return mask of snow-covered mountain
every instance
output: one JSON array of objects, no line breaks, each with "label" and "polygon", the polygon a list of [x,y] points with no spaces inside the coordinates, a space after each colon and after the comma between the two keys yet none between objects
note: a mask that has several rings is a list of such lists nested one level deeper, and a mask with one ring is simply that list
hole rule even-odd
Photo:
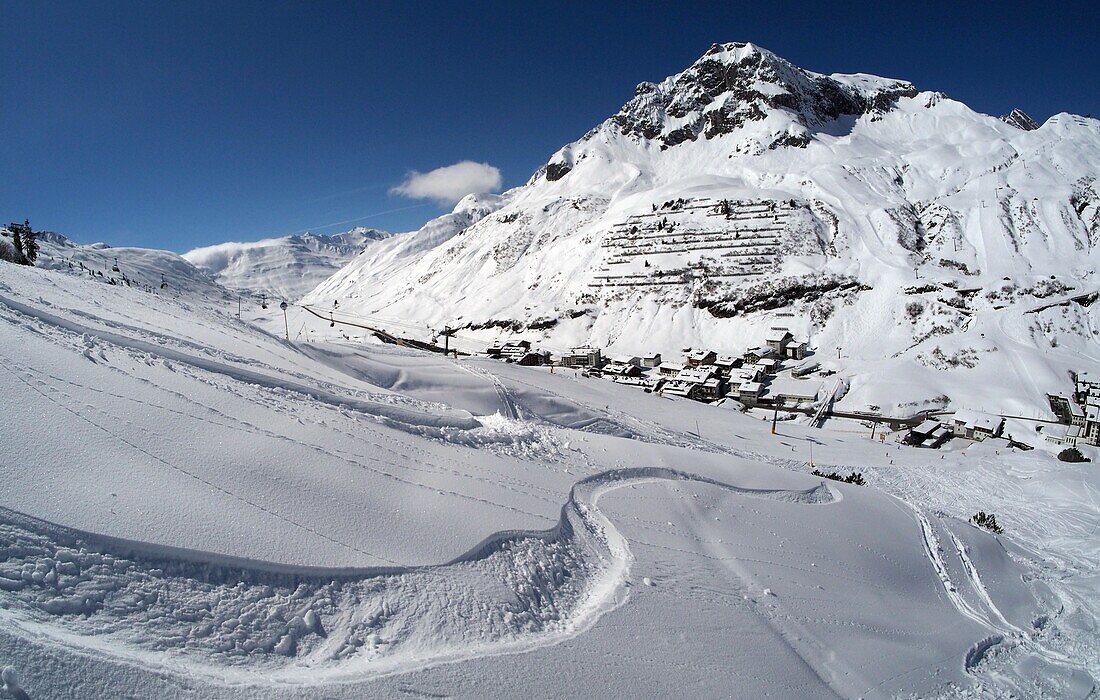
[{"label": "snow-covered mountain", "polygon": [[1035,412],[1044,392],[1065,390],[1066,373],[1098,358],[1096,309],[1068,300],[1100,289],[1100,120],[1059,113],[1039,126],[1018,110],[1003,118],[981,114],[939,92],[920,90],[908,82],[862,74],[824,75],[805,70],[751,43],[716,44],[689,68],[658,83],[642,83],[622,109],[579,140],[562,148],[525,185],[493,198],[470,198],[417,233],[382,241],[311,292],[304,301],[375,319],[399,319],[437,329],[447,324],[478,342],[516,333],[556,350],[585,342],[623,352],[658,351],[679,355],[688,345],[732,353],[760,343],[772,326],[785,326],[811,342],[824,368],[853,378],[847,402],[903,412],[948,401]]},{"label": "snow-covered mountain", "polygon": [[388,232],[362,227],[357,227],[346,232],[332,235],[322,235],[310,233],[243,243],[231,242],[193,249],[182,256],[195,265],[210,272],[218,282],[229,288],[269,294],[292,300],[298,299],[362,252],[367,246],[390,236]]},{"label": "snow-covered mountain", "polygon": [[[132,247],[112,247],[104,243],[80,244],[57,232],[40,231],[35,234],[40,246],[36,267],[52,270],[65,270],[106,284],[152,290],[158,293],[196,295],[212,299],[228,299],[230,294],[207,273],[176,253],[164,250]],[[9,240],[10,233],[6,228],[0,227],[0,242]]]}]

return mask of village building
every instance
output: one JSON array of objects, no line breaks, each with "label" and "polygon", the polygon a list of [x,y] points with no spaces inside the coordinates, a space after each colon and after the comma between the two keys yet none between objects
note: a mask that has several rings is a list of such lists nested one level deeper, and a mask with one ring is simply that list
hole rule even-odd
[{"label": "village building", "polygon": [[765,345],[760,347],[751,348],[744,353],[743,358],[744,365],[749,365],[757,363],[760,359],[774,356],[775,352],[769,346]]},{"label": "village building", "polygon": [[818,399],[821,393],[822,385],[819,381],[794,379],[785,377],[777,377],[768,385],[768,396],[775,402],[780,404],[795,405],[814,402]]},{"label": "village building", "polygon": [[909,445],[930,448],[936,448],[940,446],[950,438],[952,433],[948,428],[938,421],[933,419],[927,419],[918,426],[911,428],[903,442]]},{"label": "village building", "polygon": [[632,365],[637,367],[641,367],[641,357],[637,356],[619,354],[619,355],[608,356],[609,361],[613,363]]},{"label": "village building", "polygon": [[1096,375],[1084,372],[1074,374],[1074,384],[1072,396],[1047,394],[1051,409],[1067,427],[1061,430],[1048,430],[1046,438],[1050,442],[1072,446],[1081,445],[1100,446],[1100,380]]},{"label": "village building", "polygon": [[676,379],[680,381],[684,381],[696,383],[701,383],[717,376],[716,370],[711,366],[702,366],[698,367],[687,367],[677,374]]},{"label": "village building", "polygon": [[683,364],[671,362],[661,362],[657,368],[658,372],[661,376],[670,377],[675,376],[685,369]]},{"label": "village building", "polygon": [[980,441],[993,437],[999,437],[1005,423],[1003,418],[967,409],[959,409],[953,416],[950,423],[951,431],[954,436]]},{"label": "village building", "polygon": [[704,350],[696,350],[687,355],[686,361],[687,367],[696,367],[713,363],[717,356],[714,351]]},{"label": "village building", "polygon": [[710,401],[719,399],[725,396],[725,383],[718,377],[712,376],[701,382],[676,378],[667,382],[660,389],[662,395],[684,398],[699,401]]},{"label": "village building", "polygon": [[524,340],[510,342],[498,343],[488,346],[485,352],[490,357],[495,358],[510,357],[514,359],[519,357],[531,349],[531,342]]},{"label": "village building", "polygon": [[603,363],[602,353],[599,349],[586,346],[572,348],[570,352],[563,355],[561,359],[560,364],[565,367],[582,367],[599,368]]},{"label": "village building", "polygon": [[731,355],[718,355],[712,364],[715,367],[725,376],[730,376],[733,370],[741,366],[742,362],[741,358]]},{"label": "village building", "polygon": [[805,359],[808,351],[808,344],[805,342],[793,342],[788,343],[783,352],[783,357],[788,359],[801,360]]},{"label": "village building", "polygon": [[660,353],[649,354],[641,356],[641,366],[647,368],[654,368],[659,366],[662,362],[662,357]]},{"label": "village building", "polygon": [[765,345],[771,349],[773,353],[779,356],[784,356],[787,345],[793,340],[793,336],[787,328],[777,327],[772,327],[768,335],[765,340]]},{"label": "village building", "polygon": [[619,359],[613,359],[603,366],[602,370],[605,375],[616,377],[637,377],[643,374],[639,365],[623,361],[620,357]]},{"label": "village building", "polygon": [[747,406],[753,406],[759,403],[763,388],[759,382],[752,381],[748,382],[744,382],[740,384],[737,391],[738,399]]},{"label": "village building", "polygon": [[779,362],[774,358],[769,357],[758,360],[754,365],[762,375],[771,375],[775,374],[779,367]]},{"label": "village building", "polygon": [[514,361],[518,360],[530,351],[531,345],[529,341],[522,340],[517,342],[504,344],[501,348],[500,355],[505,359],[511,359]]},{"label": "village building", "polygon": [[515,364],[523,366],[545,366],[551,364],[550,352],[546,351],[528,351],[515,360]]}]

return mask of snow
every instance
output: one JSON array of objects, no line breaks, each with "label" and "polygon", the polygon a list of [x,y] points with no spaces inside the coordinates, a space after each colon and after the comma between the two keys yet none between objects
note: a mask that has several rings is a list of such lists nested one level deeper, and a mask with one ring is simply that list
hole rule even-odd
[{"label": "snow", "polygon": [[[287,317],[297,342],[285,341],[282,313],[250,304],[238,321],[235,296],[184,277],[168,277],[171,293],[114,286],[76,271],[2,266],[0,272],[2,438],[18,459],[1,462],[0,648],[31,697],[52,697],[64,673],[77,696],[101,695],[112,687],[162,697],[340,697],[400,693],[403,687],[470,696],[490,683],[503,695],[586,695],[597,681],[625,694],[759,695],[765,693],[868,695],[1030,692],[1057,682],[1067,695],[1085,694],[1097,669],[1095,587],[1087,573],[1098,563],[1095,471],[986,443],[958,452],[920,451],[787,423],[772,437],[768,423],[734,411],[663,398],[567,370],[523,367],[484,358],[453,359],[343,337],[326,322],[292,306]],[[827,482],[809,475],[804,452],[813,440],[815,465],[867,474],[869,488]],[[999,539],[962,522],[978,508],[995,511],[1009,533]]]}]

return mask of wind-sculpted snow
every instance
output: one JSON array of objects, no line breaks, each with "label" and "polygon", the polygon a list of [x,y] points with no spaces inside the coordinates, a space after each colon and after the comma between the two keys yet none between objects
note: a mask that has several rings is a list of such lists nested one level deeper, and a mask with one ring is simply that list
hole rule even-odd
[{"label": "wind-sculpted snow", "polygon": [[537,648],[580,633],[623,600],[632,557],[629,544],[597,507],[601,495],[614,489],[662,480],[693,481],[716,486],[742,496],[809,505],[836,503],[840,494],[825,483],[803,490],[742,488],[669,468],[635,468],[602,472],[579,481],[571,489],[557,525],[547,531],[497,533],[450,563],[430,567],[354,569],[289,567],[151,545],[72,530],[0,508],[0,598],[8,624],[35,629],[64,644],[112,653],[178,672],[206,674],[226,680],[302,680],[298,672],[308,667],[311,681],[378,675],[434,663]]},{"label": "wind-sculpted snow", "polygon": [[340,395],[328,390],[280,377],[273,377],[254,370],[179,351],[161,344],[96,329],[32,307],[0,295],[0,303],[14,310],[74,334],[97,338],[117,346],[151,353],[178,362],[185,363],[206,371],[226,375],[236,380],[264,387],[296,392],[321,402],[358,411],[385,421],[392,426],[418,430],[444,437],[446,430],[469,430],[481,427],[480,423],[466,412],[449,410],[442,407],[434,411],[419,410],[383,402],[366,400]]}]

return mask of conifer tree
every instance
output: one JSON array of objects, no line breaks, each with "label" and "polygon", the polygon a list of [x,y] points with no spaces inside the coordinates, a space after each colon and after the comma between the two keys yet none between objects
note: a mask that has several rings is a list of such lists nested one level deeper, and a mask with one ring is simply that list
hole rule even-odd
[{"label": "conifer tree", "polygon": [[23,224],[13,223],[8,226],[12,236],[12,243],[15,262],[19,264],[27,264],[23,252],[22,229]]},{"label": "conifer tree", "polygon": [[36,235],[29,223],[29,220],[25,220],[22,229],[22,237],[23,253],[28,265],[32,265],[36,262],[40,248]]}]

